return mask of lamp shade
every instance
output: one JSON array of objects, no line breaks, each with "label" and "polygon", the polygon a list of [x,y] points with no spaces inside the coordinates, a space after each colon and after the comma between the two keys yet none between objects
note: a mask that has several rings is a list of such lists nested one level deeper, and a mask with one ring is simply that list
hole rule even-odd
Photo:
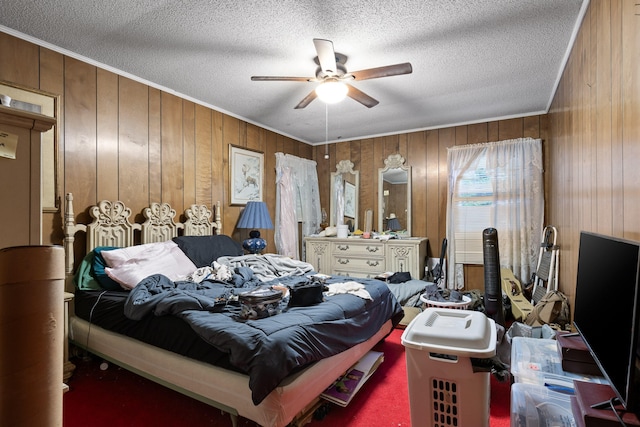
[{"label": "lamp shade", "polygon": [[237,225],[237,228],[250,229],[273,229],[273,225],[265,202],[257,201],[248,201],[243,211],[240,219]]},{"label": "lamp shade", "polygon": [[256,229],[272,229],[273,227],[266,204],[260,201],[248,201],[242,213],[236,228],[243,229],[252,229],[249,238],[243,241],[243,245],[244,249],[253,254],[257,254],[266,248],[266,241],[260,237],[260,232]]},{"label": "lamp shade", "polygon": [[392,231],[397,231],[402,229],[401,225],[397,217],[393,217],[388,219],[387,224],[387,229],[391,230]]}]

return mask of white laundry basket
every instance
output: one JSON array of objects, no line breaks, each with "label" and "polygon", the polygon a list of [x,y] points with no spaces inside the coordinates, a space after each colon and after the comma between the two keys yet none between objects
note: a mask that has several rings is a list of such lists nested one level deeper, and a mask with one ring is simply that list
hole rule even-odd
[{"label": "white laundry basket", "polygon": [[496,350],[496,323],[481,312],[448,308],[429,307],[414,319],[405,330],[401,339],[405,349],[412,425],[437,427],[464,426],[488,427],[489,422],[490,379],[488,371],[474,373],[471,358],[485,358],[494,357]]},{"label": "white laundry basket", "polygon": [[431,307],[444,308],[448,308],[464,310],[468,309],[472,301],[470,297],[465,295],[462,296],[462,300],[458,302],[454,301],[438,301],[430,300],[426,294],[422,294],[420,297],[420,300],[423,304],[423,308]]}]

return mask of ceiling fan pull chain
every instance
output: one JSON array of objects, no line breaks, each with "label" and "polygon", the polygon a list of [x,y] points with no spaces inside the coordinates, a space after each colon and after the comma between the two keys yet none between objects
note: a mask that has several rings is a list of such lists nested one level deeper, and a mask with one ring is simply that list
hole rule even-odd
[{"label": "ceiling fan pull chain", "polygon": [[325,152],[324,157],[325,159],[329,159],[328,143],[328,104],[325,104]]}]

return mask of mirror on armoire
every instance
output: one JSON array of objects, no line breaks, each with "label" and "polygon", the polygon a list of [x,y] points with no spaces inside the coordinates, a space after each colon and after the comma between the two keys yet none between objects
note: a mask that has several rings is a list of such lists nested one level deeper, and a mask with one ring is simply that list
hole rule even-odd
[{"label": "mirror on armoire", "polygon": [[404,164],[406,160],[399,154],[391,154],[384,161],[385,167],[379,169],[378,184],[378,230],[383,231],[392,231],[407,237],[411,235],[411,167]]},{"label": "mirror on armoire", "polygon": [[353,171],[354,164],[348,160],[341,160],[336,166],[336,172],[331,173],[330,218],[330,225],[335,226],[341,224],[345,224],[349,225],[350,232],[358,229],[359,187],[359,171]]}]

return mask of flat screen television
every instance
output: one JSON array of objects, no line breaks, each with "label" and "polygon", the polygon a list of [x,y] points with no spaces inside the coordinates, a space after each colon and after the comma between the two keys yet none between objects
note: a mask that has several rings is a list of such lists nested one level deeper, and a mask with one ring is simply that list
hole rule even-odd
[{"label": "flat screen television", "polygon": [[638,342],[639,326],[639,294],[638,289],[639,279],[640,243],[623,239],[586,232],[582,232],[580,238],[574,311],[574,325],[582,337],[603,374],[609,381],[620,403],[629,411],[640,414],[640,386]]}]

